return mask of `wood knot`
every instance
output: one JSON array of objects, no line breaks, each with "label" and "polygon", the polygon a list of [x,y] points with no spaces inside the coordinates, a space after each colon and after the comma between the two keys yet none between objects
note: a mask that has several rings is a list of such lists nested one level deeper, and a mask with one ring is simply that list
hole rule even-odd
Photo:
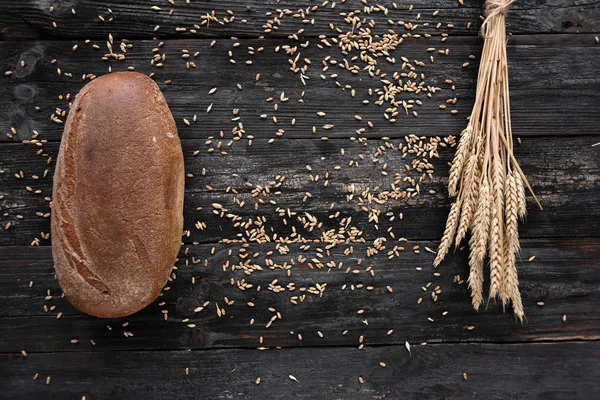
[{"label": "wood knot", "polygon": [[28,140],[32,138],[33,134],[33,128],[32,124],[31,119],[21,104],[15,104],[12,111],[9,115],[9,126],[13,127],[16,129],[19,140]]},{"label": "wood knot", "polygon": [[37,89],[35,86],[28,84],[20,84],[14,87],[13,94],[18,103],[24,104],[31,103],[35,97],[37,93]]},{"label": "wood knot", "polygon": [[43,50],[41,46],[37,46],[22,53],[18,59],[17,64],[13,69],[13,75],[17,78],[22,78],[30,75],[34,71],[36,66],[38,62],[42,58],[44,54]]}]

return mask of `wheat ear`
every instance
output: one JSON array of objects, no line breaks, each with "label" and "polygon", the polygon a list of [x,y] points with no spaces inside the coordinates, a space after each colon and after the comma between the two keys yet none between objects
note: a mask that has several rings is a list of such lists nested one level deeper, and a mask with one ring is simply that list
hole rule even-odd
[{"label": "wheat ear", "polygon": [[505,251],[505,269],[503,277],[503,283],[501,295],[503,306],[507,305],[509,301],[512,301],[513,311],[514,314],[522,323],[524,315],[523,307],[519,287],[518,276],[516,266],[516,254],[513,250],[515,246],[514,243],[510,243],[508,238],[505,236],[505,243],[504,247]]},{"label": "wheat ear", "polygon": [[516,282],[517,287],[515,287],[515,282],[516,276],[511,276],[511,265],[514,269],[515,261],[515,255],[519,249],[518,229],[517,190],[515,180],[513,174],[507,174],[505,181],[505,208],[504,212],[505,222],[504,251],[505,262],[506,264],[502,274],[502,289],[500,296],[503,304],[505,307],[512,297],[514,292],[518,290],[518,282]]},{"label": "wheat ear", "polygon": [[526,216],[527,212],[526,205],[525,188],[523,180],[520,174],[514,169],[512,174],[515,180],[516,189],[517,193],[517,203],[518,217],[523,220]]},{"label": "wheat ear", "polygon": [[504,241],[504,231],[503,227],[504,223],[503,219],[504,209],[503,205],[504,201],[503,195],[504,181],[504,176],[499,156],[494,157],[492,171],[493,181],[492,185],[493,193],[493,199],[492,216],[489,239],[490,257],[490,289],[489,298],[496,298],[502,289],[502,279],[504,264],[504,253],[503,249]]},{"label": "wheat ear", "polygon": [[507,175],[505,189],[505,210],[506,232],[506,238],[509,245],[509,250],[513,253],[517,253],[519,249],[518,220],[518,206],[519,208],[518,191],[515,177],[512,173]]},{"label": "wheat ear", "polygon": [[466,235],[474,215],[477,200],[478,190],[474,189],[475,182],[479,182],[479,172],[480,168],[478,164],[478,157],[476,154],[472,154],[469,158],[464,175],[465,177],[464,186],[466,193],[464,197],[459,223],[456,234],[455,243],[456,249],[458,247]]},{"label": "wheat ear", "polygon": [[509,264],[514,263],[515,254],[510,251],[510,246],[508,238],[505,235],[502,243],[503,259],[504,264],[501,273],[501,289],[498,294],[502,303],[504,311],[510,300],[513,288],[510,286],[512,282],[509,273]]},{"label": "wheat ear", "polygon": [[468,286],[470,290],[471,294],[471,299],[473,308],[478,311],[484,300],[483,297],[483,286],[484,276],[483,272],[484,266],[484,259],[476,259],[470,256],[469,261],[470,272],[468,280]]},{"label": "wheat ear", "polygon": [[460,140],[449,174],[448,190],[451,197],[456,197],[458,184],[465,162],[467,150],[469,150],[472,133],[472,128],[470,124],[462,131]]},{"label": "wheat ear", "polygon": [[459,198],[452,205],[450,210],[445,229],[436,257],[434,261],[434,266],[438,266],[444,258],[448,252],[453,240],[456,230],[458,224],[461,202]]},{"label": "wheat ear", "polygon": [[473,307],[478,310],[483,301],[483,265],[486,255],[490,224],[490,211],[491,197],[487,177],[485,177],[480,187],[479,191],[477,207],[473,218],[472,229],[472,234],[469,242],[470,252],[469,257],[470,275],[468,280],[471,293]]},{"label": "wheat ear", "polygon": [[513,313],[516,318],[522,323],[525,315],[520,291],[518,287],[518,279],[516,269],[517,268],[513,265],[515,281],[516,283],[516,288],[511,299],[513,307]]}]

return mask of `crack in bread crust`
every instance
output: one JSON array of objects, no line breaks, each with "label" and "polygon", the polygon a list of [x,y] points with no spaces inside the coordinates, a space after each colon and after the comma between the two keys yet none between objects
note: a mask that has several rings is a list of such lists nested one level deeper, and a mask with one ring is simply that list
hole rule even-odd
[{"label": "crack in bread crust", "polygon": [[131,234],[131,240],[133,247],[141,265],[143,266],[149,276],[152,283],[153,289],[156,289],[157,283],[157,278],[154,273],[151,266],[153,263],[150,257],[150,255],[146,247],[143,242],[140,238],[138,234]]}]

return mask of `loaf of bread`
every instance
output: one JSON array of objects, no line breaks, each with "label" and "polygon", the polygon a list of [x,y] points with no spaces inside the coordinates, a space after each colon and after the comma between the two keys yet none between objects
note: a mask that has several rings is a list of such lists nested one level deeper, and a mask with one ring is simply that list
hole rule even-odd
[{"label": "loaf of bread", "polygon": [[99,77],[85,86],[76,96],[65,125],[54,177],[51,228],[56,275],[66,297],[76,308],[90,315],[108,318],[127,316],[144,308],[156,298],[167,281],[180,248],[183,225],[184,170],[183,155],[174,119],[158,86],[147,75],[131,72],[118,72]]}]

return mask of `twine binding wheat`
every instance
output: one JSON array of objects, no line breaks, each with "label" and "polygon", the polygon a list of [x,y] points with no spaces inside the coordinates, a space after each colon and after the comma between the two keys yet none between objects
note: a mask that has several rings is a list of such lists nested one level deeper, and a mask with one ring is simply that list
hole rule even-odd
[{"label": "twine binding wheat", "polygon": [[542,208],[513,154],[513,143],[511,126],[506,47],[505,18],[508,7],[516,0],[486,0],[486,18],[481,28],[484,44],[478,75],[475,103],[467,127],[463,130],[450,171],[448,189],[450,196],[457,198],[451,207],[442,239],[434,263],[437,267],[449,251],[453,242],[457,248],[470,230],[469,249],[469,274],[468,283],[474,308],[478,311],[484,301],[483,290],[485,259],[489,257],[490,279],[489,299],[501,299],[504,308],[511,302],[515,317],[522,322],[524,317],[516,267],[516,257],[519,251],[518,219],[524,219],[526,212],[525,185],[530,190],[540,208]]}]

